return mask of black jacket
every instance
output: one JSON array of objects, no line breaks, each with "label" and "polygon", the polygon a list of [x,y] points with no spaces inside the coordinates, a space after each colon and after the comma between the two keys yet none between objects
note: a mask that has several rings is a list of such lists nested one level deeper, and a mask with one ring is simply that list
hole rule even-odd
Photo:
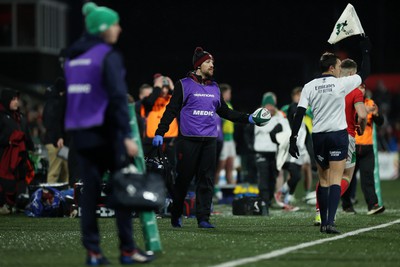
[{"label": "black jacket", "polygon": [[[1,93],[0,104],[0,159],[2,158],[4,151],[9,145],[9,139],[11,135],[14,131],[20,131],[24,132],[25,136],[25,143],[27,151],[34,151],[34,146],[28,126],[27,120],[25,116],[21,112],[17,111],[11,111],[9,108],[10,101],[17,92],[12,90],[4,89]],[[25,153],[24,157],[27,157],[27,153]]]},{"label": "black jacket", "polygon": [[53,86],[49,87],[46,92],[46,100],[43,111],[43,123],[46,130],[44,137],[44,144],[52,144],[56,146],[58,139],[63,138],[64,140],[64,144],[69,144],[65,133],[64,126],[64,119],[66,99],[65,94],[61,95],[60,92],[65,92],[65,80],[62,78],[58,78]]}]

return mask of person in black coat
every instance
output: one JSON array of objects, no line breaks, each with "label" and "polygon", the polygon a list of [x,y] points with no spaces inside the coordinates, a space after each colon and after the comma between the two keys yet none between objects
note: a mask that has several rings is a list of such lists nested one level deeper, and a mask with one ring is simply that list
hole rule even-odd
[{"label": "person in black coat", "polygon": [[0,105],[0,215],[9,214],[15,206],[15,200],[17,192],[17,184],[25,181],[27,174],[32,173],[32,166],[28,159],[28,151],[34,151],[34,146],[25,116],[19,111],[19,91],[8,89],[3,89],[1,92]]}]

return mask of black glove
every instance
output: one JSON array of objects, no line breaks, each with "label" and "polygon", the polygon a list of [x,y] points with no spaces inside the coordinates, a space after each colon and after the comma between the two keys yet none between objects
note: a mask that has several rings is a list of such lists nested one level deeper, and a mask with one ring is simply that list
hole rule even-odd
[{"label": "black glove", "polygon": [[289,152],[291,156],[297,159],[298,159],[299,155],[300,155],[299,152],[298,148],[296,142],[297,144],[297,137],[290,137],[290,143]]},{"label": "black glove", "polygon": [[270,137],[273,143],[274,142],[275,144],[279,144],[278,143],[276,139],[276,134],[283,131],[283,128],[281,124],[279,122],[279,125],[278,123],[270,133]]},{"label": "black glove", "polygon": [[360,46],[362,53],[369,53],[371,49],[371,44],[370,40],[368,36],[363,36],[361,37]]}]

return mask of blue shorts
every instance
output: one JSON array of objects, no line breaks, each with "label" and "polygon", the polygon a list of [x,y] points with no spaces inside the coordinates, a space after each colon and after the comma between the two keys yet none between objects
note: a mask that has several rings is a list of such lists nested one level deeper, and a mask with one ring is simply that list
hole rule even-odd
[{"label": "blue shorts", "polygon": [[324,169],[327,169],[329,166],[329,161],[340,161],[347,158],[348,151],[348,147],[349,143],[348,134],[346,129],[338,131],[332,132],[312,133],[313,147],[316,162]]}]

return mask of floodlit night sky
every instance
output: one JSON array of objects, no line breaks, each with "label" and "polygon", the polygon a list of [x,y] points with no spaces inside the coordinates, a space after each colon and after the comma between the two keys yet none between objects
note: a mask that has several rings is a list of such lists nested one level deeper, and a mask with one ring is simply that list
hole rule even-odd
[{"label": "floodlit night sky", "polygon": [[[233,88],[233,103],[236,108],[248,111],[259,105],[263,92],[272,91],[278,94],[278,107],[290,101],[290,92],[296,85],[302,85],[312,79],[318,72],[317,64],[320,55],[326,51],[339,51],[361,63],[358,36],[348,38],[333,46],[327,42],[335,24],[348,3],[354,6],[366,33],[371,38],[372,46],[371,58],[372,64],[372,73],[399,73],[400,69],[398,49],[400,29],[396,1],[383,0],[377,1],[359,0],[351,1],[273,1],[228,1],[224,0],[204,1],[156,1],[116,0],[112,1],[93,1],[99,5],[105,5],[119,12],[123,31],[117,46],[123,54],[127,71],[127,81],[132,94],[136,97],[139,86],[144,82],[151,83],[153,74],[159,72],[170,77],[175,81],[185,76],[192,68],[191,61],[195,46],[201,46],[215,57],[215,78],[218,83],[230,83]],[[83,1],[69,1],[70,9],[70,26],[69,43],[80,36],[83,29],[83,21],[80,11]]]}]

